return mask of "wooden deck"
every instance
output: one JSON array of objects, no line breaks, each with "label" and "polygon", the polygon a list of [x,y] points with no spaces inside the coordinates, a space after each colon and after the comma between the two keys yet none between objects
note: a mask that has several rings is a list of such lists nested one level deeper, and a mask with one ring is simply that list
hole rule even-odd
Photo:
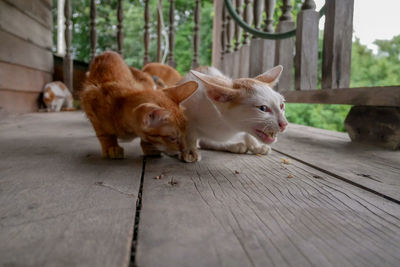
[{"label": "wooden deck", "polygon": [[[186,164],[169,157],[142,159],[137,142],[123,144],[128,158],[119,162],[100,159],[100,147],[89,124],[82,113],[76,113],[31,114],[5,117],[0,120],[0,260],[0,266],[125,266],[129,265],[146,266],[400,266],[400,152],[386,151],[351,143],[346,134],[295,125],[291,125],[274,146],[274,151],[269,156],[241,155],[203,150],[203,160],[195,164]],[[162,173],[163,179],[154,179]]]}]

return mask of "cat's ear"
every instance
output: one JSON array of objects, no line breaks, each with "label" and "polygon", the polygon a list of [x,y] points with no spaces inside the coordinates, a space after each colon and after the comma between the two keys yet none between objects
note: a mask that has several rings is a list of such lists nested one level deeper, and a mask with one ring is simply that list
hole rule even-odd
[{"label": "cat's ear", "polygon": [[157,105],[148,103],[145,103],[140,105],[136,108],[134,110],[138,115],[141,119],[142,125],[147,128],[156,128],[164,124],[164,123],[168,118],[171,114],[171,111],[165,109]]},{"label": "cat's ear", "polygon": [[269,70],[254,78],[255,79],[262,82],[267,83],[268,83],[270,87],[272,87],[276,85],[283,70],[283,66],[282,65],[278,65]]},{"label": "cat's ear", "polygon": [[188,81],[188,82],[178,85],[174,87],[171,87],[163,89],[162,90],[168,97],[178,104],[180,103],[189,97],[196,91],[198,87],[198,83],[194,81]]},{"label": "cat's ear", "polygon": [[239,90],[235,90],[228,86],[230,85],[224,81],[222,81],[218,78],[211,76],[192,70],[191,69],[191,73],[196,77],[202,81],[206,88],[208,97],[218,102],[224,103],[233,101],[237,99],[237,98],[241,96],[241,91]]}]

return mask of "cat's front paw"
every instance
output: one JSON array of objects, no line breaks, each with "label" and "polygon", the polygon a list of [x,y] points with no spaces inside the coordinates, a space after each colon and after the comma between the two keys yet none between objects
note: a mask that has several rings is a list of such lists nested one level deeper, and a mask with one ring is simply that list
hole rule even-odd
[{"label": "cat's front paw", "polygon": [[194,150],[187,150],[182,152],[180,156],[181,160],[188,163],[196,162],[201,160],[201,156],[200,152],[196,149],[192,149]]},{"label": "cat's front paw", "polygon": [[234,153],[242,154],[247,153],[248,149],[246,145],[247,144],[241,143],[237,143],[235,144],[230,144],[227,148],[228,151]]},{"label": "cat's front paw", "polygon": [[118,146],[113,146],[108,148],[107,153],[105,156],[110,159],[123,159],[124,157],[124,151],[122,147]]},{"label": "cat's front paw", "polygon": [[249,147],[249,151],[253,153],[253,154],[257,154],[266,155],[270,152],[271,148],[271,147],[265,144],[256,144],[258,145],[253,145]]}]

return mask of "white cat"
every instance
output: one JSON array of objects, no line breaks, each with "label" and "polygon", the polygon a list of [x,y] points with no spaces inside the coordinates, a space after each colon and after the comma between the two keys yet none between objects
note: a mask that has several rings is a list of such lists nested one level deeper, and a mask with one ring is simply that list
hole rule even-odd
[{"label": "white cat", "polygon": [[45,103],[48,112],[59,112],[62,108],[66,111],[71,111],[75,110],[73,107],[73,99],[72,95],[68,89],[65,84],[59,81],[47,83],[44,87],[43,96],[43,102]]},{"label": "white cat", "polygon": [[199,85],[198,90],[188,99],[181,104],[184,108],[184,112],[189,124],[186,138],[188,149],[182,152],[181,158],[187,162],[195,162],[201,159],[200,153],[197,148],[197,143],[199,139],[201,148],[229,151],[235,153],[244,153],[251,152],[255,154],[267,154],[270,150],[269,144],[275,142],[277,133],[284,131],[288,123],[285,117],[284,110],[285,105],[283,96],[271,89],[277,82],[284,67],[279,65],[254,78],[242,78],[233,80],[225,76],[218,70],[212,67],[201,67],[185,76],[180,83],[192,80],[197,81]]}]

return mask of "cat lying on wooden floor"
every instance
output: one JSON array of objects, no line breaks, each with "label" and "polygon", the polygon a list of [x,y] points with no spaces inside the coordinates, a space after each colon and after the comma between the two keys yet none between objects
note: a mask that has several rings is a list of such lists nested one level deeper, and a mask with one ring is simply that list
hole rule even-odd
[{"label": "cat lying on wooden floor", "polygon": [[73,99],[72,95],[68,89],[65,84],[60,81],[56,81],[48,83],[44,86],[43,97],[43,101],[45,105],[48,112],[58,112],[62,110],[65,111],[71,111],[75,110],[73,106]]},{"label": "cat lying on wooden floor", "polygon": [[283,69],[283,66],[277,66],[254,78],[244,78],[232,80],[213,67],[201,67],[185,76],[181,83],[189,81],[195,81],[199,82],[199,88],[192,97],[182,103],[189,123],[188,127],[187,140],[188,149],[182,153],[182,159],[187,162],[195,162],[201,159],[197,146],[198,139],[201,148],[227,151],[235,153],[242,153],[251,152],[255,154],[267,154],[271,148],[267,145],[276,141],[277,132],[284,131],[288,123],[285,117],[284,110],[284,97],[270,88],[276,84]]},{"label": "cat lying on wooden floor", "polygon": [[191,96],[196,90],[198,86],[196,81],[190,81],[177,86],[156,91],[143,85],[137,77],[133,74],[120,55],[114,52],[106,52],[93,59],[84,89],[81,95],[81,102],[86,113],[93,126],[102,148],[102,153],[104,157],[115,159],[124,158],[123,148],[118,145],[117,139],[132,139],[140,136],[142,150],[145,155],[158,155],[162,152],[169,154],[176,154],[186,149],[186,127],[187,123],[184,117],[183,112],[179,107],[179,103]]}]

